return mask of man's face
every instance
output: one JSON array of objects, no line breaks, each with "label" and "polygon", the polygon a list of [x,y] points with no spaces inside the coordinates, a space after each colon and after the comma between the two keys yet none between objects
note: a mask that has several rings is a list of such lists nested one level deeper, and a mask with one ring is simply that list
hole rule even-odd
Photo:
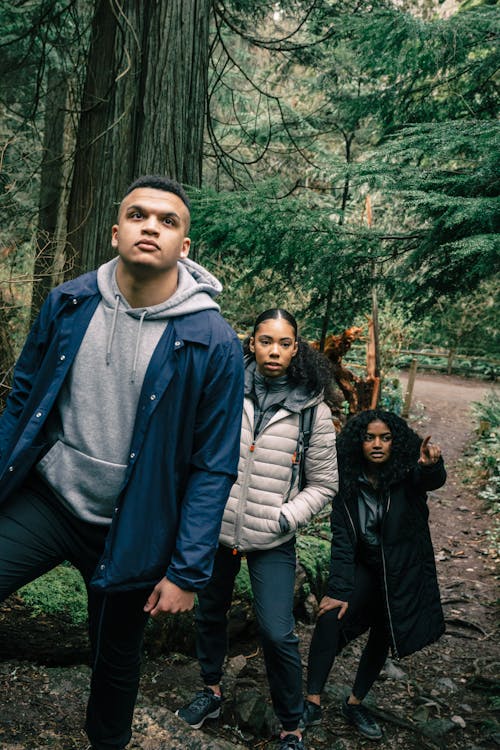
[{"label": "man's face", "polygon": [[112,228],[112,247],[117,250],[121,259],[129,271],[143,275],[162,275],[176,269],[178,259],[188,257],[190,240],[186,235],[189,224],[189,212],[183,201],[175,194],[152,188],[136,188],[124,198],[120,207],[118,221]]}]

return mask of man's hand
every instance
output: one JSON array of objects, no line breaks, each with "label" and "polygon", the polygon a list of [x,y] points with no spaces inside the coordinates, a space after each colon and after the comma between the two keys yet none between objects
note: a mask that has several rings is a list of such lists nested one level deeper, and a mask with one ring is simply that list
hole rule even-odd
[{"label": "man's hand", "polygon": [[165,577],[155,586],[144,607],[144,611],[154,617],[163,612],[174,614],[191,610],[193,608],[195,595],[194,592],[187,591],[180,588]]},{"label": "man's hand", "polygon": [[318,617],[324,614],[328,611],[339,608],[338,619],[340,620],[345,614],[348,608],[348,602],[343,601],[339,600],[326,596],[324,596],[319,604]]},{"label": "man's hand", "polygon": [[439,459],[441,455],[441,450],[439,446],[430,444],[431,436],[426,436],[422,442],[420,450],[420,457],[418,461],[419,465],[429,466],[435,464]]}]

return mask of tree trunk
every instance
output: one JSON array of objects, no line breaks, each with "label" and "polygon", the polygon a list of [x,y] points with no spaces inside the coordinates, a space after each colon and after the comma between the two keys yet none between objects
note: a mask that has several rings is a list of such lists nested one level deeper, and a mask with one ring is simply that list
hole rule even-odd
[{"label": "tree trunk", "polygon": [[[331,312],[333,304],[334,293],[336,289],[336,278],[333,271],[331,273],[325,301],[325,310],[323,315],[321,335],[320,336],[319,350],[323,353],[330,320]],[[350,184],[349,172],[347,172],[344,182],[341,201],[340,214],[338,225],[343,227],[346,207],[349,198]],[[352,142],[354,138],[354,133],[349,134],[343,133],[344,137],[345,151],[345,161],[348,166],[351,160],[351,154]]]},{"label": "tree trunk", "polygon": [[36,251],[31,309],[31,322],[33,322],[49,290],[62,280],[62,272],[66,264],[65,254],[66,226],[65,207],[67,203],[71,166],[68,154],[74,149],[75,132],[70,119],[67,115],[71,86],[67,74],[51,66],[47,75],[47,95],[44,126],[44,146],[41,170],[41,177]]},{"label": "tree trunk", "polygon": [[71,196],[68,211],[68,238],[75,254],[75,272],[90,270],[113,256],[110,246],[110,228],[115,221],[118,204],[127,185],[140,174],[164,174],[188,185],[197,186],[201,184],[202,155],[208,68],[210,0],[159,0],[153,3],[139,3],[127,0],[117,7],[112,0],[98,0],[93,25]]}]

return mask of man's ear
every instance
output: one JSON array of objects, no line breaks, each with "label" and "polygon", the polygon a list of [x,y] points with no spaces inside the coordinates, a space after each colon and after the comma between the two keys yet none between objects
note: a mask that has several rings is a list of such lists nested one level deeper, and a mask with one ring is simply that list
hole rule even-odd
[{"label": "man's ear", "polygon": [[112,226],[111,246],[116,249],[118,248],[118,224],[116,224]]},{"label": "man's ear", "polygon": [[186,237],[183,240],[182,248],[180,253],[180,257],[183,258],[188,258],[191,242],[190,238]]},{"label": "man's ear", "polygon": [[255,351],[255,340],[253,336],[251,336],[249,342],[249,347],[250,351],[254,353]]}]

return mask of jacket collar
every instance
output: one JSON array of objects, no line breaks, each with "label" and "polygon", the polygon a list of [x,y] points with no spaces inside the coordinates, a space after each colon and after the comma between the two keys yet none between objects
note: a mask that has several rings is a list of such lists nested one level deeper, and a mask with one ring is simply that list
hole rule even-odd
[{"label": "jacket collar", "polygon": [[[311,396],[310,392],[302,385],[292,385],[289,393],[282,404],[283,408],[290,412],[300,413],[304,408],[318,404],[323,400],[322,394],[316,394]],[[254,392],[254,375],[256,368],[255,360],[248,358],[245,363],[245,396],[251,398]]]},{"label": "jacket collar", "polygon": [[[212,334],[212,326],[208,323],[209,319],[218,314],[217,310],[200,310],[202,311],[171,318],[171,324],[176,332],[178,338],[205,345],[209,345]],[[97,284],[97,271],[92,271],[64,283],[56,289],[62,298],[82,300],[89,297],[100,295]]]}]

